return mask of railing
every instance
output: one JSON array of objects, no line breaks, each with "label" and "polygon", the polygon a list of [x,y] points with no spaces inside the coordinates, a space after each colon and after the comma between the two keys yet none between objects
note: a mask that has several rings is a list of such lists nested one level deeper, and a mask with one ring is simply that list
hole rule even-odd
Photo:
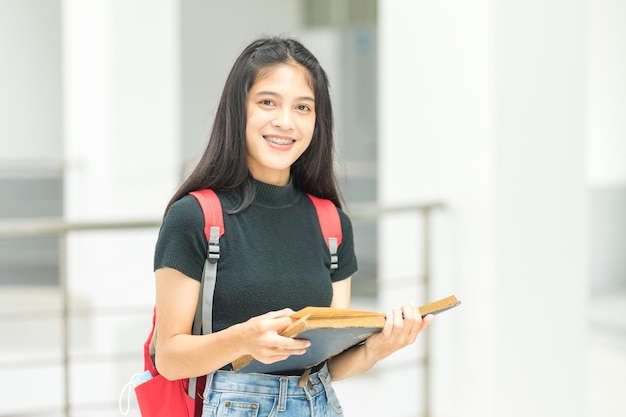
[{"label": "railing", "polygon": [[[114,312],[110,310],[70,309],[70,290],[67,278],[67,238],[69,233],[84,231],[88,232],[120,230],[155,229],[160,226],[160,221],[122,221],[100,222],[78,222],[74,223],[57,220],[34,219],[32,220],[0,220],[0,239],[35,237],[58,237],[60,243],[59,276],[60,311],[52,312],[24,312],[0,314],[0,323],[31,320],[44,315],[60,315],[61,325],[61,355],[63,396],[61,414],[67,417],[72,416],[73,402],[70,393],[70,367],[72,360],[70,353],[70,338],[69,323],[72,315],[115,315],[136,314],[138,309],[116,308]],[[431,275],[430,258],[431,232],[431,217],[433,212],[444,207],[441,202],[389,207],[384,208],[368,205],[354,206],[348,211],[352,220],[376,220],[383,216],[399,213],[419,213],[422,220],[421,238],[423,251],[418,255],[422,261],[421,277],[424,288],[424,293],[428,295]],[[424,398],[422,415],[426,417],[430,415],[429,369],[430,342],[426,331],[424,338],[423,376]],[[58,364],[59,358],[55,359],[44,359],[27,363],[4,363],[0,360],[0,372],[9,369],[24,369],[28,367]],[[50,414],[49,408],[47,412],[25,411],[17,413],[3,414],[0,410],[0,417],[19,416],[27,417]],[[107,359],[118,361],[128,359],[129,354],[118,353]],[[110,408],[110,405],[93,404],[89,410]],[[33,387],[35,392],[40,388],[34,382]],[[96,356],[87,360],[96,361],[100,359]],[[138,347],[136,355],[140,355],[141,348]],[[3,391],[2,396],[9,394]]]},{"label": "railing", "polygon": [[[0,238],[59,237],[59,274],[60,308],[61,332],[61,363],[63,371],[62,392],[63,390],[62,413],[65,417],[70,417],[72,402],[70,395],[70,333],[69,329],[70,313],[70,296],[67,278],[67,237],[70,232],[110,230],[124,230],[156,228],[160,226],[160,221],[126,221],[104,222],[82,222],[70,223],[62,220],[48,219],[41,219],[21,220],[4,220],[0,222]],[[46,317],[56,312],[44,311],[34,313],[25,313],[17,314],[7,313],[3,316],[0,315],[0,320],[24,320]],[[29,412],[28,411],[18,414],[0,414],[7,417],[17,415],[26,417],[40,415],[38,411]],[[57,359],[45,359],[37,362],[39,366],[53,365],[57,363]],[[74,309],[72,313],[85,315],[94,314],[93,310],[89,311]],[[10,367],[14,369],[20,364],[0,365],[0,370]],[[121,311],[117,309],[116,313],[129,313],[128,308]],[[32,366],[32,363],[22,363],[23,368]],[[118,355],[115,359],[120,360],[122,356]]]},{"label": "railing", "polygon": [[[432,301],[429,297],[432,271],[431,270],[432,221],[432,213],[445,207],[442,201],[433,202],[414,205],[399,205],[391,207],[365,206],[355,207],[350,213],[351,219],[372,219],[376,220],[385,215],[401,213],[414,212],[421,214],[422,226],[422,233],[421,237],[422,243],[421,261],[422,266],[421,277],[425,296],[424,303]],[[431,417],[431,406],[430,402],[431,396],[430,387],[431,369],[429,360],[431,355],[431,340],[428,332],[425,332],[422,337],[424,348],[424,354],[422,360],[423,369],[422,374],[424,393],[423,391],[422,417]]]}]

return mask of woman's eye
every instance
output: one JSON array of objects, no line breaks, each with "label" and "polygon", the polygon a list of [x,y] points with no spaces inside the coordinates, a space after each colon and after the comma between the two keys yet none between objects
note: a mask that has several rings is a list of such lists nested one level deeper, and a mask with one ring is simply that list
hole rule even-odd
[{"label": "woman's eye", "polygon": [[307,105],[298,105],[297,108],[300,111],[309,111],[312,109]]},{"label": "woman's eye", "polygon": [[263,99],[265,100],[261,100],[260,102],[262,105],[271,106],[273,105],[273,102],[272,101],[268,99]]}]

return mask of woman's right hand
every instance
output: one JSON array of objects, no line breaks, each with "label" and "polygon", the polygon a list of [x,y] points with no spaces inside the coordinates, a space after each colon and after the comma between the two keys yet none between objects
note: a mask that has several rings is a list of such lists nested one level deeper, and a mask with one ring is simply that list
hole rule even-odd
[{"label": "woman's right hand", "polygon": [[245,350],[258,361],[267,364],[277,362],[285,359],[292,355],[302,355],[310,345],[310,342],[306,340],[295,339],[279,335],[280,332],[294,321],[289,317],[295,312],[291,309],[287,308],[282,310],[269,312],[259,316],[254,317],[241,324],[242,338]]}]

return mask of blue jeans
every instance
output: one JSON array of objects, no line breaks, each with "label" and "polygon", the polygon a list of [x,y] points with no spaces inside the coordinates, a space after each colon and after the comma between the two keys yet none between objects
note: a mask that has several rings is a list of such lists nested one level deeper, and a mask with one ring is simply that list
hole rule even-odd
[{"label": "blue jeans", "polygon": [[310,375],[303,387],[299,386],[300,376],[279,376],[260,374],[237,373],[225,371],[217,371],[208,375],[204,398],[202,417],[343,417],[342,410],[331,383],[327,367],[325,366],[318,372]]}]

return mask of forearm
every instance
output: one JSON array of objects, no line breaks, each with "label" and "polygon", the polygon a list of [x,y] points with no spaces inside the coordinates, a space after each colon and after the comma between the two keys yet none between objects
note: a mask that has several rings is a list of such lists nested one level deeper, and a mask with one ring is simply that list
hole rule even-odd
[{"label": "forearm", "polygon": [[156,367],[163,376],[170,380],[186,378],[204,375],[221,368],[243,354],[237,328],[234,326],[222,331],[202,336],[185,334],[179,334],[171,337],[167,340],[159,341],[156,352]]},{"label": "forearm", "polygon": [[261,362],[266,363],[271,363],[286,359],[290,355],[299,355],[304,354],[310,345],[309,341],[285,337],[278,334],[279,330],[284,328],[292,322],[290,316],[294,312],[290,309],[283,309],[254,317],[245,322],[237,324],[215,333],[201,336],[193,336],[180,330],[167,332],[172,335],[165,339],[160,339],[162,332],[157,339],[157,368],[162,375],[169,379],[179,379],[202,375],[217,370],[243,355],[250,355]]},{"label": "forearm", "polygon": [[328,362],[328,367],[332,381],[337,381],[363,373],[373,367],[378,361],[368,351],[366,344],[361,344],[350,349],[332,358]]}]

